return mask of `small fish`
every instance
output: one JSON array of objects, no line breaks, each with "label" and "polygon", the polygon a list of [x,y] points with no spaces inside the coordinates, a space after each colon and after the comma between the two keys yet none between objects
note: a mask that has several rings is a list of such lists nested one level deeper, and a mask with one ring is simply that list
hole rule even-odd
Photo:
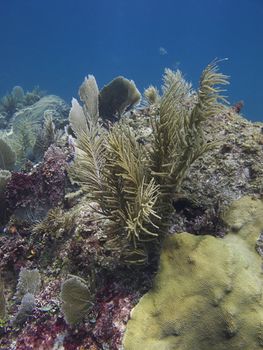
[{"label": "small fish", "polygon": [[167,50],[163,47],[160,47],[159,50],[160,55],[167,55],[168,54]]}]

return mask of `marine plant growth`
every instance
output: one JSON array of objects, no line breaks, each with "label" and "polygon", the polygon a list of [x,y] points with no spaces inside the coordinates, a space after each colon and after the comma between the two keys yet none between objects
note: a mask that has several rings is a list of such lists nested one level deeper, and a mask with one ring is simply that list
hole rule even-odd
[{"label": "marine plant growth", "polygon": [[26,106],[29,106],[33,104],[39,100],[45,93],[38,88],[40,87],[35,87],[32,91],[28,92],[25,93],[22,87],[20,86],[14,86],[11,92],[2,97],[0,101],[0,113],[2,113],[6,117],[7,121],[14,115],[16,111]]},{"label": "marine plant growth", "polygon": [[16,300],[22,300],[18,308],[18,311],[13,320],[15,324],[23,323],[32,313],[35,307],[36,302],[35,301],[35,295],[39,290],[41,282],[41,278],[38,269],[34,269],[30,270],[25,268],[21,268],[18,281],[16,293]]},{"label": "marine plant growth", "polygon": [[118,117],[122,115],[124,111],[139,103],[141,97],[140,93],[136,87],[135,83],[121,76],[114,79],[108,84],[102,88],[99,94],[99,113],[100,117],[110,119],[114,121]]},{"label": "marine plant growth", "polygon": [[220,86],[227,83],[227,77],[218,71],[217,62],[211,62],[202,73],[198,90],[194,93],[190,84],[186,82],[180,72],[166,71],[164,77],[163,95],[160,99],[159,113],[151,117],[152,136],[145,144],[138,142],[136,134],[129,125],[124,115],[120,120],[107,129],[101,124],[99,112],[99,92],[95,78],[90,75],[81,86],[79,92],[83,107],[73,98],[70,114],[70,123],[76,137],[75,141],[76,157],[74,164],[70,171],[73,181],[79,184],[88,195],[90,199],[99,203],[101,212],[105,219],[105,228],[110,246],[121,251],[123,263],[145,263],[149,257],[149,252],[153,252],[164,238],[169,226],[169,220],[173,210],[172,202],[191,164],[199,157],[212,148],[214,144],[206,142],[203,132],[202,123],[223,110],[225,99],[221,94],[222,90]]},{"label": "marine plant growth", "polygon": [[62,310],[65,319],[68,324],[75,324],[87,313],[89,309],[93,304],[94,294],[95,288],[94,281],[90,278],[86,281],[76,276],[72,276],[62,283],[60,296],[63,302],[62,306]]}]

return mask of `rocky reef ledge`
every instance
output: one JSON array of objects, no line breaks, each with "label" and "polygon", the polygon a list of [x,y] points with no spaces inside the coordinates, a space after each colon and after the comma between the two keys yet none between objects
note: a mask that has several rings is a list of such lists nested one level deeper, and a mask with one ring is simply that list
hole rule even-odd
[{"label": "rocky reef ledge", "polygon": [[[231,349],[261,349],[263,345],[262,275],[261,271],[262,255],[263,206],[262,202],[263,182],[263,123],[252,123],[238,114],[230,107],[208,120],[204,125],[205,138],[211,143],[216,141],[216,145],[192,164],[172,204],[174,209],[170,231],[162,244],[160,264],[157,259],[150,264],[125,266],[121,264],[118,250],[109,249],[97,204],[89,201],[81,191],[67,192],[68,183],[64,171],[71,160],[69,156],[53,147],[47,151],[42,161],[27,173],[12,176],[9,185],[9,205],[13,205],[15,214],[2,226],[0,234],[0,350],[63,350],[138,350],[171,349],[175,346],[178,350]],[[158,113],[158,105],[151,106],[127,112],[124,116],[131,128],[135,130],[138,142],[147,146],[152,134],[150,116]],[[75,284],[81,288],[71,290],[72,304],[65,305],[67,297],[63,298],[61,287],[71,275],[79,277]],[[21,290],[23,268],[34,272],[39,271],[41,284],[35,288],[30,276],[27,282],[27,288]],[[66,322],[65,314],[72,307],[81,313],[83,321],[75,325]],[[26,207],[37,208],[38,204],[45,209],[45,216],[37,220],[37,213],[25,211]],[[86,303],[79,304],[80,299],[85,300],[87,294],[91,299]],[[94,291],[91,283],[95,277],[97,285]],[[36,192],[40,197],[40,203],[36,204]],[[23,194],[21,188],[27,189]]]}]

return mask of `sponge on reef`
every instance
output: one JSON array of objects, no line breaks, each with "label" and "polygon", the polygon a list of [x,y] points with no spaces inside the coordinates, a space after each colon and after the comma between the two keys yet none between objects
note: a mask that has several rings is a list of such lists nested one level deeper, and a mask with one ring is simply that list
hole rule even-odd
[{"label": "sponge on reef", "polygon": [[255,249],[255,244],[258,237],[263,228],[263,204],[261,200],[248,197],[244,197],[238,201],[234,202],[224,216],[224,220],[229,227],[229,233],[222,239],[206,235],[198,237],[188,233],[175,234],[165,239],[161,256],[159,271],[155,279],[153,288],[144,296],[133,310],[124,337],[124,350],[226,350],[255,350],[263,348],[263,297],[262,258]]},{"label": "sponge on reef", "polygon": [[139,103],[141,96],[134,82],[123,77],[119,76],[112,80],[108,85],[104,86],[99,95],[99,113],[102,118],[114,119],[114,115],[120,117],[122,113],[126,110]]}]

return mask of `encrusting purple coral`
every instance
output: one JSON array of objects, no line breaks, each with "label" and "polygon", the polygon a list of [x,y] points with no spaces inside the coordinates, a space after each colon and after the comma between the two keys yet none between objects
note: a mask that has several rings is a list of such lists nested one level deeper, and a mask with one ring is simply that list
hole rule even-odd
[{"label": "encrusting purple coral", "polygon": [[[97,292],[96,299],[94,306],[85,322],[75,327],[69,327],[64,320],[61,315],[57,314],[58,308],[58,299],[56,298],[59,291],[59,284],[57,280],[46,284],[45,289],[36,296],[36,308],[29,322],[26,322],[21,330],[16,336],[15,345],[15,350],[51,350],[60,348],[66,350],[86,350],[84,349],[101,350],[107,349],[114,350],[120,350],[122,338],[129,315],[132,308],[136,303],[139,297],[139,292],[130,291],[121,285],[115,282],[107,284]],[[9,337],[0,341],[0,350],[5,345],[7,349],[11,348],[12,338],[12,334],[8,333]]]},{"label": "encrusting purple coral", "polygon": [[0,237],[0,247],[1,245],[0,254],[0,270],[2,273],[8,271],[10,275],[14,274],[16,277],[21,267],[25,266],[25,262],[29,256],[31,248],[26,238],[19,236],[21,235],[14,234],[11,236],[6,236]]},{"label": "encrusting purple coral", "polygon": [[51,145],[45,153],[43,162],[41,167],[41,171],[43,178],[43,191],[48,198],[48,201],[51,207],[57,206],[59,202],[63,200],[65,193],[65,186],[67,163],[67,155],[58,147]]},{"label": "encrusting purple coral", "polygon": [[8,208],[11,210],[21,207],[33,206],[37,201],[37,197],[41,194],[40,179],[40,174],[36,171],[31,173],[13,172],[10,180],[7,185],[6,192],[6,197]]},{"label": "encrusting purple coral", "polygon": [[50,146],[44,156],[43,162],[32,169],[30,173],[14,172],[12,174],[6,189],[6,197],[8,208],[12,213],[15,209],[24,208],[28,211],[31,209],[34,210],[39,207],[49,209],[55,207],[63,200],[65,192],[65,187],[67,163],[67,155],[59,148],[54,146]]}]

